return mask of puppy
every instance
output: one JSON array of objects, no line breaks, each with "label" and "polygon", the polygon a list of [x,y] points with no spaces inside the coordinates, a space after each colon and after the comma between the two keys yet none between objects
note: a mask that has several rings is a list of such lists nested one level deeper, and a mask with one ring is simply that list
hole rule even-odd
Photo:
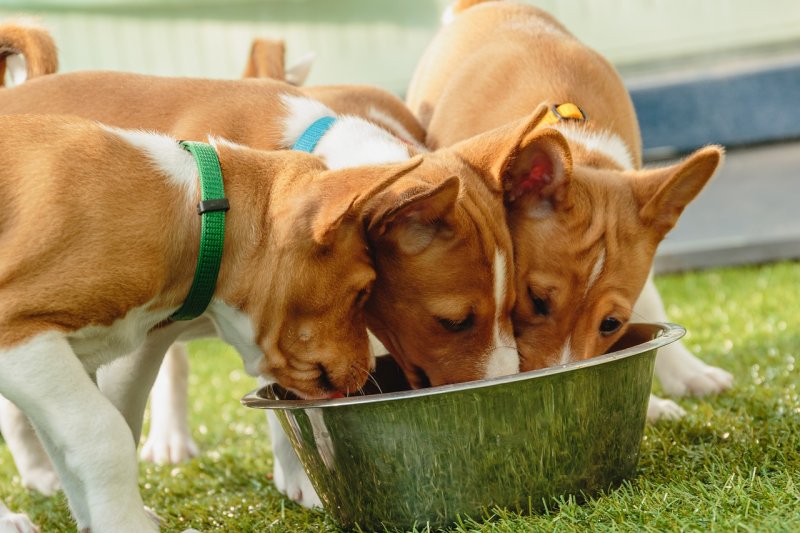
[{"label": "puppy", "polygon": [[[386,224],[368,225],[365,229],[378,274],[366,304],[367,324],[401,364],[410,381],[417,386],[455,382],[516,372],[519,364],[510,319],[514,299],[511,240],[505,220],[504,190],[529,173],[530,153],[540,153],[542,138],[528,135],[542,117],[533,115],[442,150],[420,154],[420,163],[409,175],[404,190],[396,189],[398,202],[410,197],[425,199],[424,205],[395,208],[384,213]],[[416,152],[414,146],[389,134],[384,128],[351,116],[339,117],[329,108],[290,87],[265,80],[232,81],[159,78],[117,73],[78,73],[34,78],[21,86],[0,91],[0,113],[70,113],[124,127],[144,127],[191,139],[206,130],[248,145],[264,148],[287,148],[321,117],[334,116],[336,124],[325,133],[313,149],[332,169],[375,162],[405,161]],[[100,386],[125,415],[137,440],[147,393],[153,381],[165,349],[185,332],[172,325],[125,360],[145,359],[149,364],[131,364],[132,370],[121,382],[99,375]],[[108,389],[103,383],[112,381],[116,384]]]},{"label": "puppy", "polygon": [[[694,198],[710,178],[723,156],[721,147],[704,147],[672,167],[642,170],[640,133],[631,100],[617,72],[602,56],[580,43],[556,19],[534,7],[498,1],[487,2],[467,0],[455,2],[449,11],[451,22],[442,27],[421,59],[409,87],[407,102],[428,132],[427,141],[431,147],[446,146],[524,115],[542,105],[570,104],[553,110],[538,130],[559,139],[535,158],[537,171],[524,186],[506,191],[507,202],[523,191],[535,190],[532,202],[517,202],[509,217],[514,239],[518,298],[513,318],[525,370],[570,362],[603,353],[622,335],[631,317],[662,321],[667,318],[649,272],[657,244],[675,223],[686,204]],[[732,375],[701,362],[677,342],[660,352],[655,371],[668,394],[718,392],[731,386]],[[681,416],[683,411],[673,402],[651,397],[649,418]]]},{"label": "puppy", "polygon": [[[153,330],[165,329],[192,287],[200,237],[197,166],[196,159],[169,137],[114,128],[75,118],[16,115],[0,117],[0,150],[7,158],[0,172],[0,194],[7,209],[0,221],[0,297],[5,301],[0,319],[0,392],[29,416],[57,469],[79,528],[97,531],[148,531],[157,529],[146,513],[138,492],[135,447],[128,424],[110,400],[99,393],[91,378],[102,366],[140,347]],[[226,196],[232,208],[225,216],[225,240],[214,294],[206,310],[196,310],[214,323],[221,337],[237,348],[249,373],[274,379],[304,397],[318,398],[359,389],[371,365],[363,307],[375,272],[362,228],[364,224],[383,224],[398,205],[397,185],[420,162],[328,172],[317,157],[292,151],[262,152],[220,141],[211,149],[218,154]],[[428,202],[424,195],[408,204],[418,207]],[[75,176],[81,177],[81,187],[74,187]]]}]

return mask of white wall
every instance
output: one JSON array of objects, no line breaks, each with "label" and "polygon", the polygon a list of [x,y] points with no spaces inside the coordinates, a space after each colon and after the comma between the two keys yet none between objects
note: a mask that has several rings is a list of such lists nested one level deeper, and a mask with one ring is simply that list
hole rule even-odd
[{"label": "white wall", "polygon": [[[38,14],[53,32],[60,47],[62,70],[115,69],[166,75],[237,77],[242,71],[251,38],[258,36],[281,37],[287,41],[290,60],[314,49],[318,55],[309,83],[370,82],[402,94],[419,56],[437,28],[439,15],[448,0],[238,0],[234,2],[194,0],[30,0],[26,1],[0,0],[0,19],[22,12]],[[689,55],[800,41],[800,0],[539,0],[532,2],[551,11],[583,40],[621,66],[648,64]]]}]

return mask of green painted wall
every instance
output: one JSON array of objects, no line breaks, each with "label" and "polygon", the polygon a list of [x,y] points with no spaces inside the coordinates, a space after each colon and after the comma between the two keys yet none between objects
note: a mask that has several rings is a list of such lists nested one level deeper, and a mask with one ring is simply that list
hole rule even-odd
[{"label": "green painted wall", "polygon": [[[258,36],[281,37],[287,41],[290,61],[308,51],[316,50],[317,58],[309,83],[367,82],[377,84],[399,93],[403,91],[417,60],[439,24],[439,16],[449,0],[234,0],[230,1],[190,0],[0,0],[0,19],[21,13],[38,15],[53,32],[60,47],[62,70],[115,69],[166,75],[237,77],[242,71],[251,39]],[[701,54],[800,42],[800,0],[770,0],[758,3],[752,0],[539,0],[530,2],[542,6],[560,18],[581,39],[602,52],[623,69]]]}]

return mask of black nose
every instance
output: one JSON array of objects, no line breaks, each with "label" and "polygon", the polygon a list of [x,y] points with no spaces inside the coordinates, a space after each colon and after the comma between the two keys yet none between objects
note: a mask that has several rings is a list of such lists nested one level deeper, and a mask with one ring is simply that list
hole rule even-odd
[{"label": "black nose", "polygon": [[317,366],[319,374],[317,380],[319,388],[326,391],[333,391],[336,389],[330,379],[330,375],[328,370],[321,362]]}]

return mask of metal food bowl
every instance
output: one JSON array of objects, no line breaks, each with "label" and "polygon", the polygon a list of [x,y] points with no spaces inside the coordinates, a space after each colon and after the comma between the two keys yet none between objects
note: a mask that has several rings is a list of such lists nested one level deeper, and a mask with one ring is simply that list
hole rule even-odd
[{"label": "metal food bowl", "polygon": [[644,427],[657,349],[681,338],[686,330],[673,324],[633,324],[611,353],[576,363],[487,380],[410,391],[400,370],[389,357],[381,357],[374,376],[384,393],[330,400],[298,400],[275,384],[250,393],[241,401],[248,407],[275,410],[327,511],[343,526],[372,530],[386,528],[409,528],[416,525],[445,526],[464,516],[480,517],[484,510],[499,507],[524,512],[536,511],[557,496],[576,495],[579,499],[613,487],[635,474]]}]

